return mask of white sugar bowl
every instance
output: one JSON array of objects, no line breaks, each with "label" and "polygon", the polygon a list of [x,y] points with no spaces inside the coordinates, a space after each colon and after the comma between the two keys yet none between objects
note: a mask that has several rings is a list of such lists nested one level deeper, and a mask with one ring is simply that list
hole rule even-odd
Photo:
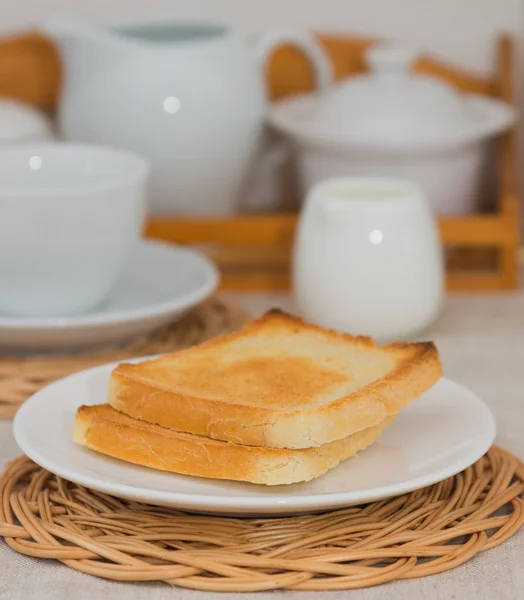
[{"label": "white sugar bowl", "polygon": [[277,130],[287,135],[297,148],[303,193],[323,179],[342,176],[381,177],[410,180],[420,185],[437,214],[467,214],[475,211],[480,197],[486,146],[487,141],[507,129],[515,122],[516,113],[513,107],[495,98],[471,94],[463,94],[440,78],[415,73],[412,68],[418,54],[410,49],[393,44],[378,44],[367,51],[366,59],[371,71],[354,76],[332,85],[326,90],[293,96],[279,101],[272,106],[269,120]]},{"label": "white sugar bowl", "polygon": [[293,255],[293,289],[296,303],[302,318],[319,325],[354,334],[370,335],[381,341],[404,339],[420,334],[436,319],[442,305],[444,289],[443,255],[436,224],[425,195],[418,186],[404,181],[373,178],[346,178],[328,180],[314,186],[307,196],[299,221]]}]

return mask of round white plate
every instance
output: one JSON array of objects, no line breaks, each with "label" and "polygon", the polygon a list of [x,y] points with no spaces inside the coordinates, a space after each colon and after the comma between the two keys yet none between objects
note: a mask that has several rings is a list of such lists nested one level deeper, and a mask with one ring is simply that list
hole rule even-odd
[{"label": "round white plate", "polygon": [[171,474],[134,465],[99,454],[74,443],[71,438],[76,408],[82,404],[99,404],[105,401],[109,375],[114,365],[103,365],[71,376],[52,384],[34,395],[19,409],[14,422],[14,435],[19,446],[32,460],[50,471],[76,483],[113,495],[154,504],[201,512],[221,514],[251,514],[262,515],[293,514],[339,508],[405,493],[439,481],[465,469],[485,453],[494,441],[495,421],[486,405],[470,391],[446,379],[442,379],[435,387],[403,411],[375,444],[362,452],[357,458],[348,460],[318,479],[305,483],[273,487]]},{"label": "round white plate", "polygon": [[6,316],[0,313],[0,348],[23,350],[70,350],[119,343],[147,333],[182,314],[211,295],[216,288],[219,279],[217,270],[210,261],[195,251],[170,244],[143,240],[129,262],[129,266],[107,302],[95,311],[74,317],[26,318]]}]

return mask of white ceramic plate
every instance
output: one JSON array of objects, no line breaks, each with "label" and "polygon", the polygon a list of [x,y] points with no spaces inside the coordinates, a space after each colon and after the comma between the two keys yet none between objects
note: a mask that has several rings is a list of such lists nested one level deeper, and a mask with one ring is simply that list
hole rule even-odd
[{"label": "white ceramic plate", "polygon": [[217,271],[211,262],[195,251],[168,244],[150,241],[142,241],[131,261],[128,268],[108,301],[97,310],[79,316],[62,318],[37,318],[13,317],[0,314],[0,349],[47,350],[84,349],[90,347],[119,343],[147,333],[182,314],[211,295],[216,288],[219,279]]},{"label": "white ceramic plate", "polygon": [[52,384],[31,397],[17,413],[14,423],[14,435],[21,449],[39,465],[71,481],[113,495],[145,502],[195,511],[222,514],[293,514],[339,508],[401,494],[437,482],[466,468],[486,452],[494,440],[495,425],[489,409],[470,391],[444,378],[435,387],[403,411],[373,446],[312,482],[274,487],[177,475],[137,466],[107,457],[73,443],[71,439],[73,422],[77,407],[82,404],[97,404],[105,401],[109,375],[113,365],[106,365],[76,374]]}]

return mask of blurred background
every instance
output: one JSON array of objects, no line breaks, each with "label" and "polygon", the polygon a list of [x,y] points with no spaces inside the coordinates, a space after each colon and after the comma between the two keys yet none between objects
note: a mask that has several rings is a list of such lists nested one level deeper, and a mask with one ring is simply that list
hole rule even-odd
[{"label": "blurred background", "polygon": [[141,19],[202,17],[221,20],[248,34],[259,33],[271,26],[288,24],[335,32],[348,32],[381,37],[394,37],[418,44],[426,51],[433,52],[463,67],[488,75],[493,69],[493,43],[499,33],[512,33],[521,47],[524,36],[524,3],[519,0],[405,0],[330,0],[306,2],[299,0],[267,0],[263,3],[234,0],[151,0],[146,3],[140,0],[93,0],[89,2],[78,0],[7,0],[2,3],[0,33],[7,35],[36,26],[53,13],[67,12],[102,22],[136,21]]},{"label": "blurred background", "polygon": [[[470,293],[519,290],[522,222],[519,189],[524,177],[519,149],[523,130],[518,113],[523,107],[524,2],[517,0],[352,0],[246,2],[241,0],[91,0],[23,0],[3,3],[0,13],[0,98],[25,101],[25,109],[41,112],[32,116],[10,107],[0,112],[0,131],[23,140],[22,130],[43,117],[47,139],[115,147],[141,155],[151,168],[146,194],[145,237],[190,246],[206,253],[219,270],[221,291],[309,296],[311,289],[328,289],[325,264],[312,274],[321,259],[311,249],[337,235],[334,225],[357,197],[418,198],[432,216],[427,222],[414,210],[395,222],[379,207],[373,222],[354,210],[342,236],[353,241],[331,248],[324,258],[334,273],[330,295],[344,298],[352,292],[337,273],[357,273],[354,283],[366,278],[391,287],[393,273],[411,299],[419,293],[414,305],[427,307],[423,325],[432,324],[443,304],[442,289]],[[321,213],[311,218],[315,186],[334,178],[350,178],[343,187],[347,204],[321,203],[325,214],[334,215],[333,228],[321,230]],[[342,329],[367,328],[360,307],[352,320],[337,323]],[[28,157],[32,172],[52,163],[39,154]],[[381,187],[384,177],[408,184],[400,191]],[[329,312],[328,292],[318,299],[318,315]],[[56,161],[58,187],[66,184],[61,159]],[[315,321],[323,320],[302,303],[298,310]],[[375,294],[370,288],[360,296],[363,308]],[[73,158],[72,167],[80,169],[86,157]],[[379,249],[390,262],[374,263]],[[368,232],[361,243],[351,229]],[[340,192],[328,186],[324,192],[328,198]],[[236,35],[231,43],[221,24]],[[436,257],[441,251],[444,260],[442,273]],[[383,250],[393,238],[399,247]],[[401,317],[391,314],[384,319],[392,323]],[[74,20],[59,23],[61,14]],[[371,309],[365,317],[377,322]],[[402,326],[391,328],[402,336]]]},{"label": "blurred background", "polygon": [[152,0],[145,2],[138,0],[92,0],[86,3],[79,0],[7,0],[2,3],[0,31],[5,34],[37,25],[52,13],[66,12],[106,22],[155,18],[207,17],[224,21],[246,33],[258,33],[273,25],[289,24],[324,30],[351,32],[377,36],[396,37],[420,44],[425,50],[433,52],[458,64],[488,74],[493,69],[492,44],[496,35],[502,32],[510,32],[520,39],[524,34],[524,4],[519,0],[388,0],[329,0],[305,2],[298,0],[267,0],[262,3],[239,0]]}]

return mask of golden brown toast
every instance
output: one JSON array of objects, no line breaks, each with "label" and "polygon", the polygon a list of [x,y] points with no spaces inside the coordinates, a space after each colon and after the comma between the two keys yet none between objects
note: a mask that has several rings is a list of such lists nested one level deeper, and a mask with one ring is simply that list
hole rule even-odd
[{"label": "golden brown toast", "polygon": [[168,429],[133,419],[113,409],[107,405],[83,406],[77,410],[73,436],[74,441],[104,454],[136,464],[156,469],[188,475],[217,479],[226,479],[270,485],[277,485],[308,481],[321,475],[374,442],[386,426],[392,422],[393,418],[387,419],[378,425],[348,437],[314,449],[290,450],[271,448],[259,448],[229,443]]},{"label": "golden brown toast", "polygon": [[135,364],[121,364],[114,369],[110,379],[109,403],[116,409],[134,418],[195,434],[246,445],[286,448],[306,448],[325,444],[373,426],[399,411],[435,384],[443,373],[438,352],[433,343],[398,343],[380,347],[370,338],[347,335],[306,324],[298,319],[274,309],[239,332],[219,337],[187,350]]}]

